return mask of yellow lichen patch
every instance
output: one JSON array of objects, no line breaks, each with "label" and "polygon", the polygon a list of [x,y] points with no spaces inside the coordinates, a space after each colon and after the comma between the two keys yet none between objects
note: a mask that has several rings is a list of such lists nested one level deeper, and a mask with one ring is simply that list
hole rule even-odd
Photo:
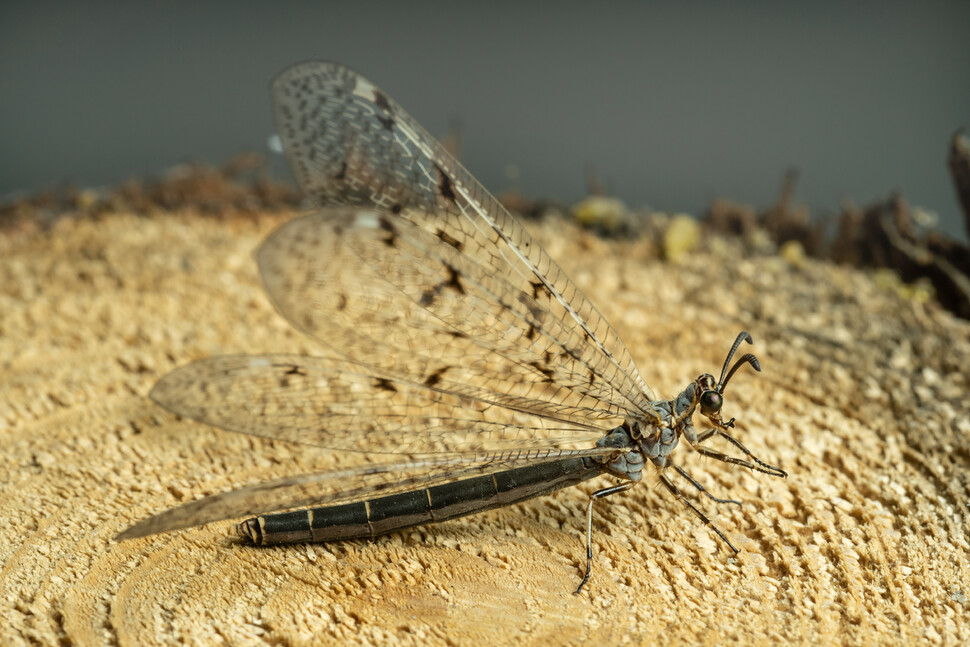
[{"label": "yellow lichen patch", "polygon": [[806,258],[805,250],[801,242],[794,240],[790,240],[781,245],[779,250],[779,254],[792,268],[800,268],[805,266]]},{"label": "yellow lichen patch", "polygon": [[671,217],[670,221],[663,234],[663,251],[666,259],[675,263],[679,262],[696,247],[700,239],[700,227],[696,220],[688,214],[676,214]]},{"label": "yellow lichen patch", "polygon": [[615,198],[604,196],[594,195],[586,198],[575,205],[572,210],[573,218],[583,226],[600,228],[606,231],[615,231],[625,222],[627,215],[627,207],[623,202]]},{"label": "yellow lichen patch", "polygon": [[903,299],[916,301],[925,303],[933,299],[935,293],[932,285],[929,280],[924,277],[910,283],[905,283],[896,271],[888,268],[878,268],[872,272],[872,280],[881,289],[898,294]]}]

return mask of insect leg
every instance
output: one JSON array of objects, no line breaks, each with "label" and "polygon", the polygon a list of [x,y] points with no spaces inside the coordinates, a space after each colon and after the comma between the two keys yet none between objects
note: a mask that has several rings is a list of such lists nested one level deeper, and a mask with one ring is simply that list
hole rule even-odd
[{"label": "insect leg", "polygon": [[713,524],[710,519],[689,501],[667,476],[662,470],[658,474],[661,482],[669,491],[690,509],[728,545],[732,550],[736,554],[740,552],[727,538],[720,529]]},{"label": "insect leg", "polygon": [[740,501],[729,499],[722,499],[714,496],[702,485],[688,473],[679,466],[677,465],[672,465],[679,474],[688,481],[700,492],[712,500],[718,503],[728,503],[735,504],[739,506],[742,505]]},{"label": "insect leg", "polygon": [[[755,457],[743,444],[725,431],[716,429],[711,429],[698,436],[698,441],[693,448],[702,455],[728,463],[742,466],[752,470],[783,478],[787,477],[787,473],[779,468],[768,464]],[[715,435],[719,435],[737,447],[750,461],[729,456],[717,450],[701,446],[700,443]]]},{"label": "insect leg", "polygon": [[629,481],[629,482],[599,490],[595,492],[591,495],[587,505],[586,549],[587,555],[587,562],[584,577],[573,595],[579,595],[590,578],[592,562],[592,519],[593,505],[596,500],[613,494],[627,490],[636,485],[637,481]]}]

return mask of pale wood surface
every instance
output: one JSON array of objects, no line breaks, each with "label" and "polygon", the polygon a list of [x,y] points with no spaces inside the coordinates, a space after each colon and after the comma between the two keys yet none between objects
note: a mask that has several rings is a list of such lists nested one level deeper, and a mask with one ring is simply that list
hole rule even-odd
[{"label": "pale wood surface", "polygon": [[743,508],[703,506],[743,552],[733,558],[697,520],[651,481],[600,506],[595,527],[596,570],[587,594],[572,596],[583,560],[581,533],[586,495],[600,482],[483,515],[366,542],[260,550],[231,543],[228,522],[119,544],[111,538],[134,521],[195,497],[306,467],[311,451],[256,440],[175,419],[144,397],[157,377],[194,358],[227,352],[314,351],[317,345],[286,326],[261,292],[252,250],[280,218],[214,220],[185,214],[144,218],[122,215],[59,222],[52,231],[0,233],[0,438],[3,448],[0,506],[0,644],[332,644],[484,644],[488,645],[609,644],[969,643],[970,547],[968,543],[970,325],[881,289],[865,274],[820,263],[791,267],[776,256],[744,261],[702,251],[678,266],[656,261],[647,243],[606,243],[561,223],[531,228],[618,330],[655,391],[670,396],[701,372],[715,372],[738,330],[750,330],[765,372],[738,374],[728,391],[725,413],[739,418],[738,435],[758,456],[789,471],[787,481],[749,474],[678,450],[682,463],[714,491],[744,500]]}]

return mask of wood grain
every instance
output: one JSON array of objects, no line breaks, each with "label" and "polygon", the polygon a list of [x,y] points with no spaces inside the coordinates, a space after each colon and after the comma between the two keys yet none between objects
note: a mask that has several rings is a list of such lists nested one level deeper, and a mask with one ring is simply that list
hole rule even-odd
[{"label": "wood grain", "polygon": [[658,262],[648,243],[606,243],[555,220],[532,230],[621,333],[651,387],[669,397],[702,371],[717,372],[727,346],[741,328],[752,332],[764,373],[740,373],[728,388],[725,414],[738,417],[738,435],[758,456],[789,471],[787,481],[751,474],[678,450],[683,464],[715,492],[744,500],[743,508],[704,506],[743,553],[734,558],[684,509],[651,481],[599,506],[594,530],[596,561],[588,594],[572,596],[584,560],[581,536],[586,497],[601,481],[506,509],[370,541],[254,550],[230,541],[228,522],[119,544],[111,538],[134,521],[192,498],[342,459],[183,422],[157,408],[144,396],[159,376],[194,358],[229,352],[313,352],[319,349],[276,316],[260,287],[252,251],[281,217],[206,219],[187,213],[140,217],[118,214],[59,222],[52,230],[0,233],[0,489],[4,539],[0,544],[0,644],[411,644],[530,645],[600,643],[968,643],[970,444],[967,368],[970,364],[970,327],[931,306],[904,300],[857,271],[809,261],[794,268],[775,256],[738,260],[728,244],[694,255],[678,266]]}]

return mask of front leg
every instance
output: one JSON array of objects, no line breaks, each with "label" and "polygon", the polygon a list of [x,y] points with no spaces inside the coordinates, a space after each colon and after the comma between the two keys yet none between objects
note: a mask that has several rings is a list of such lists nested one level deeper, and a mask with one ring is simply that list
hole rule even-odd
[{"label": "front leg", "polygon": [[[729,434],[724,428],[720,429],[715,427],[704,432],[696,437],[697,443],[690,443],[694,449],[702,455],[731,464],[739,465],[754,471],[758,471],[783,478],[787,478],[787,472],[777,467],[767,464],[756,457],[738,440]],[[749,460],[744,460],[729,456],[720,451],[699,445],[715,435],[722,437],[737,447]]]}]

